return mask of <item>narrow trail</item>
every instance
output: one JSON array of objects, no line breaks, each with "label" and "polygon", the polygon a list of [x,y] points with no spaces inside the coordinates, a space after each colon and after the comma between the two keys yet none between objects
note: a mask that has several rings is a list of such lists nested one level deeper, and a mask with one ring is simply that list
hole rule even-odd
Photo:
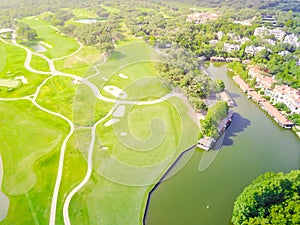
[{"label": "narrow trail", "polygon": [[[12,44],[0,38],[0,40],[7,44],[16,46],[25,50],[26,52],[26,59],[23,66],[29,71],[37,74],[48,75],[37,88],[34,94],[17,98],[0,98],[0,101],[9,101],[28,100],[40,110],[51,115],[58,117],[68,123],[69,127],[69,131],[62,144],[60,149],[60,153],[57,176],[53,192],[49,220],[49,225],[56,225],[57,204],[60,186],[61,184],[66,148],[68,142],[74,133],[75,127],[74,123],[68,118],[59,113],[47,109],[37,103],[37,98],[43,86],[51,79],[57,76],[68,77],[72,78],[77,81],[88,86],[93,92],[95,97],[106,102],[116,103],[108,113],[91,127],[91,140],[88,152],[88,168],[85,177],[68,195],[63,207],[63,217],[65,225],[71,225],[69,214],[69,206],[73,196],[89,181],[92,171],[92,158],[96,135],[96,129],[98,125],[110,116],[119,104],[134,105],[151,105],[160,103],[167,100],[172,97],[182,97],[182,95],[178,93],[170,93],[158,99],[147,101],[134,101],[113,99],[103,96],[96,85],[88,80],[99,75],[100,71],[97,67],[105,63],[107,59],[105,56],[102,62],[93,66],[96,72],[93,74],[85,78],[72,74],[65,73],[60,71],[57,71],[54,64],[54,61],[64,59],[72,56],[78,53],[83,48],[82,44],[78,42],[80,46],[76,51],[69,55],[54,59],[50,59],[46,56],[42,54],[33,52],[28,48],[17,43],[15,31],[13,32],[12,39]],[[49,72],[33,69],[30,64],[33,55],[41,57],[48,63],[50,71]]]}]

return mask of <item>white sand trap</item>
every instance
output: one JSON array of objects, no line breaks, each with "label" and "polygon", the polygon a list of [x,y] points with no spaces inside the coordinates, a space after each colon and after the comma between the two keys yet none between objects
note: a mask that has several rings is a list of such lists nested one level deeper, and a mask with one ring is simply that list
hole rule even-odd
[{"label": "white sand trap", "polygon": [[107,151],[109,148],[105,146],[102,146],[101,149],[103,151]]},{"label": "white sand trap", "polygon": [[0,79],[0,86],[11,88],[14,88],[18,86],[19,85],[19,81],[10,79]]},{"label": "white sand trap", "polygon": [[46,47],[51,49],[52,48],[54,47],[48,43],[47,43],[43,41],[39,41],[38,43]]},{"label": "white sand trap", "polygon": [[23,76],[17,76],[19,77],[15,77],[14,80],[19,80],[24,84],[28,84],[29,83],[27,79],[28,78],[26,78]]},{"label": "white sand trap", "polygon": [[114,118],[111,119],[104,124],[105,127],[107,127],[120,121],[118,120],[120,119]]},{"label": "white sand trap", "polygon": [[42,52],[46,52],[47,50],[45,47],[39,44],[37,45],[32,46],[32,48],[35,52],[39,53]]},{"label": "white sand trap", "polygon": [[0,192],[0,222],[6,218],[8,212],[9,206],[9,199],[4,193]]},{"label": "white sand trap", "polygon": [[128,79],[128,76],[125,75],[121,73],[120,72],[119,77],[120,77],[124,79]]},{"label": "white sand trap", "polygon": [[124,91],[117,87],[112,85],[107,85],[109,86],[105,86],[103,89],[107,92],[113,95],[114,97],[122,99],[126,99],[127,98],[127,94]]},{"label": "white sand trap", "polygon": [[125,110],[125,105],[119,105],[115,111],[113,113],[113,117],[119,117],[119,118],[124,116]]},{"label": "white sand trap", "polygon": [[74,84],[81,84],[81,80],[77,79],[75,79],[71,82]]},{"label": "white sand trap", "polygon": [[127,136],[127,133],[126,132],[122,132],[121,131],[120,136],[123,136],[121,137]]},{"label": "white sand trap", "polygon": [[105,81],[108,81],[108,79],[104,77],[100,78]]},{"label": "white sand trap", "polygon": [[[9,206],[9,200],[7,196],[1,192],[0,193],[0,222],[6,218],[8,212]],[[0,154],[0,189],[2,189],[3,170],[2,158]]]},{"label": "white sand trap", "polygon": [[2,157],[0,153],[0,191],[2,189],[2,185],[3,173],[3,168]]}]

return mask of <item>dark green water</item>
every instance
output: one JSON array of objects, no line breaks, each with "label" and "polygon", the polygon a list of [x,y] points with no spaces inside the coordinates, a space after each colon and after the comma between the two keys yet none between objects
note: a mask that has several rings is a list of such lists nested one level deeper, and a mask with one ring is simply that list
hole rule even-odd
[{"label": "dark green water", "polygon": [[278,172],[280,171],[287,172],[293,169],[300,169],[300,141],[291,131],[282,129],[275,123],[254,103],[248,99],[239,89],[235,84],[230,77],[225,66],[216,67],[211,64],[209,68],[216,78],[224,80],[225,84],[236,104],[234,111],[236,112],[233,118],[233,122],[226,132],[222,149],[218,152],[216,157],[212,164],[203,172],[198,171],[200,159],[207,153],[195,151],[193,157],[183,169],[175,176],[159,185],[152,195],[150,202],[146,219],[146,225],[229,225],[231,217],[232,209],[234,200],[249,183],[257,176],[268,171]]}]

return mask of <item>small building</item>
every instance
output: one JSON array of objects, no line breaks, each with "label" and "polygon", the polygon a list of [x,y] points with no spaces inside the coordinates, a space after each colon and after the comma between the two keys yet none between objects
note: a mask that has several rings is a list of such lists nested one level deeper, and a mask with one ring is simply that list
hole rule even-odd
[{"label": "small building", "polygon": [[254,100],[254,101],[258,103],[266,101],[263,97],[262,99],[262,96],[255,91],[252,91],[248,92],[248,98],[250,98]]},{"label": "small building", "polygon": [[240,62],[242,61],[238,58],[228,57],[227,59],[226,57],[226,62],[234,62],[235,61]]},{"label": "small building", "polygon": [[208,137],[204,136],[204,137],[199,140],[198,139],[197,147],[198,147],[207,151],[210,150],[210,149],[215,142],[216,140],[212,137]]},{"label": "small building", "polygon": [[233,76],[233,80],[239,85],[243,92],[247,93],[251,91],[253,91],[253,89],[239,76]]},{"label": "small building", "polygon": [[186,21],[189,22],[194,22],[196,24],[202,24],[207,22],[208,21],[214,21],[218,19],[218,15],[214,13],[206,12],[196,12],[194,13],[189,15]]},{"label": "small building", "polygon": [[280,126],[284,128],[291,129],[294,124],[294,123],[289,120],[283,115],[273,106],[268,102],[266,100],[265,102],[261,102],[261,106],[270,116],[274,118],[274,119]]},{"label": "small building", "polygon": [[229,93],[225,90],[222,92],[218,93],[218,96],[220,100],[227,102],[227,103],[229,107],[233,107],[234,106],[234,102]]},{"label": "small building", "polygon": [[234,44],[224,43],[223,50],[225,52],[229,53],[234,52],[240,50],[240,45]]},{"label": "small building", "polygon": [[214,62],[224,62],[227,60],[223,57],[211,57],[210,60]]}]

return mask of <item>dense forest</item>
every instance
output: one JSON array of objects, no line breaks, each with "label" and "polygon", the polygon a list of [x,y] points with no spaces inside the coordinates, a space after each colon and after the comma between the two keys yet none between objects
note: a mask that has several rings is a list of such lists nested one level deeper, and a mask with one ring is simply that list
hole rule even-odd
[{"label": "dense forest", "polygon": [[259,225],[264,224],[287,224],[294,225],[299,224],[300,218],[300,172],[298,169],[287,174],[279,173],[277,174],[269,172],[262,175],[257,178],[247,187],[244,190],[236,200],[234,207],[232,221],[234,225],[247,224]]}]

